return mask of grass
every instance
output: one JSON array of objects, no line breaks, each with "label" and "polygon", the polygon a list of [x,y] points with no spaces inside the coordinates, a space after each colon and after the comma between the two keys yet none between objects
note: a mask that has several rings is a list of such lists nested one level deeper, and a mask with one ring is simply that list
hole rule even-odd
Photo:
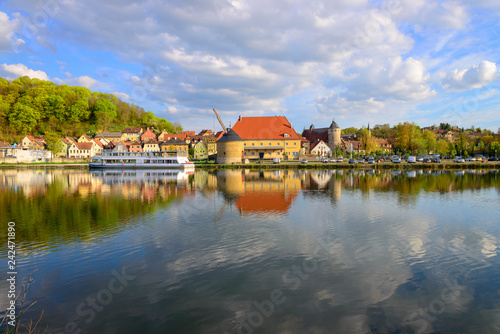
[{"label": "grass", "polygon": [[[22,317],[23,313],[30,309],[34,305],[36,304],[36,301],[32,302],[26,306],[27,302],[26,298],[31,284],[33,282],[33,278],[30,276],[26,284],[22,283],[21,284],[22,287],[15,299],[16,301],[18,314],[17,314],[14,327],[8,325],[8,322],[11,320],[8,316],[7,310],[4,316],[0,322],[0,333],[5,334],[16,334],[21,333],[20,331],[22,328],[23,333],[34,334],[43,334],[47,331],[47,327],[42,331],[38,330],[37,328],[43,316],[43,309],[37,321],[30,320],[26,323],[22,323]],[[17,301],[22,293],[22,297],[18,303]],[[30,275],[34,273],[32,272]]]}]

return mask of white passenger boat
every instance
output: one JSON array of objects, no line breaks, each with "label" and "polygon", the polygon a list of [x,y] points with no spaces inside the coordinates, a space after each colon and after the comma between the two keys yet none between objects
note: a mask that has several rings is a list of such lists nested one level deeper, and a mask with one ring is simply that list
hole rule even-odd
[{"label": "white passenger boat", "polygon": [[184,152],[170,151],[146,152],[123,152],[103,151],[102,156],[95,156],[90,159],[89,168],[94,169],[107,169],[114,168],[123,169],[166,168],[194,169],[194,163],[190,161]]}]

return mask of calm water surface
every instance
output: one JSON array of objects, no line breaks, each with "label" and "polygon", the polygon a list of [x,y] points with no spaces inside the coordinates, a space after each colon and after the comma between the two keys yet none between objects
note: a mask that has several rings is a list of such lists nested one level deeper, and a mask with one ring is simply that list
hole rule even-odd
[{"label": "calm water surface", "polygon": [[[0,170],[0,214],[2,223],[0,259],[7,267],[6,226],[10,220],[16,223],[18,281],[31,275],[34,279],[27,298],[38,303],[25,314],[25,320],[37,318],[44,311],[39,328],[48,328],[47,333],[482,333],[500,333],[500,176],[498,171],[405,172],[293,171],[199,171],[190,174],[167,171],[92,173],[85,171],[31,170]],[[8,287],[5,280],[0,282],[0,307],[6,308]]]}]

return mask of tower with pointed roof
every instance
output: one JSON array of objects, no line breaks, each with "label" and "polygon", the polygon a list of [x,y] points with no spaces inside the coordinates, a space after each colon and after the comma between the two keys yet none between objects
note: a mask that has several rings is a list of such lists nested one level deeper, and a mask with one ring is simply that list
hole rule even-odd
[{"label": "tower with pointed roof", "polygon": [[331,125],[328,129],[328,146],[333,150],[334,150],[341,145],[341,130],[339,126],[337,124],[333,118]]}]

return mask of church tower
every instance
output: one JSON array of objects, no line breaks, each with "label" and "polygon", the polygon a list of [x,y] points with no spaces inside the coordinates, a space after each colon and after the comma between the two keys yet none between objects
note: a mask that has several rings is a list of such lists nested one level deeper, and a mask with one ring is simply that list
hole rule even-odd
[{"label": "church tower", "polygon": [[334,120],[332,120],[332,122],[329,128],[328,129],[328,146],[333,150],[337,149],[336,148],[341,146],[341,130],[340,128]]}]

